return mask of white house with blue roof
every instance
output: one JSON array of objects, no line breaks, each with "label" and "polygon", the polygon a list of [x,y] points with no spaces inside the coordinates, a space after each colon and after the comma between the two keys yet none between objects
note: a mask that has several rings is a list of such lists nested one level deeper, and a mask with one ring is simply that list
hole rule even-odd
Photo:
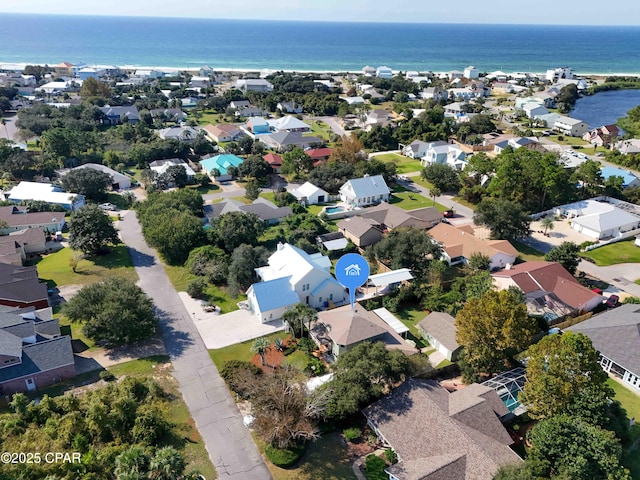
[{"label": "white house with blue roof", "polygon": [[621,177],[623,180],[622,188],[627,188],[640,186],[640,180],[634,174],[627,170],[611,166],[606,166],[601,169],[602,178],[606,181],[611,177],[616,176]]},{"label": "white house with blue roof", "polygon": [[362,178],[348,180],[339,190],[340,197],[342,202],[352,207],[360,207],[389,201],[390,191],[382,175],[377,175],[373,176],[366,176]]},{"label": "white house with blue roof", "polygon": [[279,243],[276,251],[269,257],[268,265],[256,269],[257,274],[261,281],[252,285],[247,292],[249,306],[252,312],[258,316],[263,323],[278,320],[290,308],[300,302],[307,304],[314,308],[325,308],[331,303],[343,303],[346,298],[345,288],[330,274],[331,262],[329,258],[319,253],[309,254],[293,245]]}]

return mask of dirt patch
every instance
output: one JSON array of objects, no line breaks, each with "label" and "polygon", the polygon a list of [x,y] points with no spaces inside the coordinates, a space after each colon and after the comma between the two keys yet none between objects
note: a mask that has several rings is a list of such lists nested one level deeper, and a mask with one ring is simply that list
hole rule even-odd
[{"label": "dirt patch", "polygon": [[[260,355],[256,354],[252,357],[251,362],[262,369],[264,373],[271,373],[281,365],[285,358],[283,351],[278,350],[272,344],[264,355],[264,366]],[[296,342],[292,342],[289,338],[283,342],[283,349],[286,349],[292,346]]]},{"label": "dirt patch", "polygon": [[364,457],[374,452],[377,448],[367,442],[365,434],[363,434],[363,438],[357,440],[352,442],[346,442],[343,437],[340,438],[346,443],[348,451],[348,457],[350,462],[352,462],[359,458]]}]

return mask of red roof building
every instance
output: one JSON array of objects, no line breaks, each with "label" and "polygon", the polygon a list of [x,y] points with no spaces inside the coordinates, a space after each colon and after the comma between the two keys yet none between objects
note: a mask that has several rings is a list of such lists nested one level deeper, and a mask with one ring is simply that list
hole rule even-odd
[{"label": "red roof building", "polygon": [[265,154],[262,158],[271,166],[275,173],[279,173],[282,165],[282,157],[279,155],[274,153]]}]

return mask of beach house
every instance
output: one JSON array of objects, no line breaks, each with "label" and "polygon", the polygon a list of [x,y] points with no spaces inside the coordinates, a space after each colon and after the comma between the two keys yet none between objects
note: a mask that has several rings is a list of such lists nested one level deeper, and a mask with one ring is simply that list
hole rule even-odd
[{"label": "beach house", "polygon": [[339,190],[340,198],[342,202],[352,207],[361,207],[382,202],[388,202],[391,193],[382,175],[376,175],[374,176],[368,176],[361,178],[348,180]]},{"label": "beach house", "polygon": [[231,180],[234,176],[238,166],[244,161],[244,159],[232,154],[221,154],[205,159],[204,159],[199,162],[204,170],[217,181],[226,181]]}]

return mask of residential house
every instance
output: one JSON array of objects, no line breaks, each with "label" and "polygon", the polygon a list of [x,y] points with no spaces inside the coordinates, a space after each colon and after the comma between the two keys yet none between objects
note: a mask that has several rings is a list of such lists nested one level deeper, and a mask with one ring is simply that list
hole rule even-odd
[{"label": "residential house", "polygon": [[527,117],[531,119],[534,119],[541,115],[545,115],[550,113],[548,109],[543,105],[539,103],[530,102],[523,105],[522,109]]},{"label": "residential house", "polygon": [[290,115],[286,115],[276,119],[267,120],[271,131],[278,132],[302,132],[300,133],[310,132],[311,130],[310,126],[304,122]]},{"label": "residential house", "polygon": [[382,109],[374,109],[369,112],[367,116],[365,121],[365,125],[369,126],[373,126],[377,125],[382,126],[386,126],[390,121],[391,117],[391,113],[386,110]]},{"label": "residential house", "polygon": [[628,232],[632,232],[640,227],[640,216],[624,209],[619,208],[611,203],[594,199],[589,199],[558,207],[554,213],[559,216],[568,217],[573,229],[589,237],[599,240],[619,237]]},{"label": "residential house", "polygon": [[342,250],[348,246],[348,241],[341,232],[332,232],[323,234],[316,237],[316,244],[319,249],[326,249],[327,251],[331,251]]},{"label": "residential house", "polygon": [[30,229],[41,229],[45,232],[50,233],[54,233],[62,230],[65,225],[65,212],[34,212],[28,213],[27,207],[21,206],[0,206],[0,222],[6,223],[0,229],[0,235],[7,235],[13,232]]},{"label": "residential house", "polygon": [[434,381],[429,380],[409,379],[372,405],[362,410],[368,424],[385,446],[394,449],[399,461],[385,470],[392,480],[491,480],[502,466],[521,463],[520,457],[508,447],[514,442],[499,420],[510,412],[492,388],[478,384],[473,384],[451,393]]},{"label": "residential house", "polygon": [[60,205],[67,210],[75,211],[84,206],[85,202],[84,196],[79,194],[65,192],[60,188],[50,183],[45,183],[22,181],[5,195],[7,200],[13,201],[15,203],[19,203],[26,200],[34,200],[43,201],[51,204]]},{"label": "residential house", "polygon": [[164,77],[164,73],[158,70],[148,69],[139,69],[134,72],[133,76],[140,81],[145,81],[158,79]]},{"label": "residential house", "polygon": [[491,84],[491,88],[493,93],[500,94],[510,94],[514,92],[514,86],[511,84],[507,82],[500,82],[496,81]]},{"label": "residential house", "polygon": [[420,96],[424,99],[433,99],[439,101],[448,99],[448,92],[441,87],[438,86],[434,87],[427,87],[421,92]]},{"label": "residential house", "polygon": [[276,108],[283,113],[287,113],[300,114],[304,111],[302,105],[297,104],[292,101],[287,101],[285,102],[279,102]]},{"label": "residential house", "polygon": [[350,304],[318,313],[318,319],[311,328],[311,336],[320,347],[322,351],[326,351],[335,361],[340,355],[349,351],[362,342],[383,342],[388,350],[399,350],[408,355],[418,353],[417,349],[411,345],[388,323],[374,311],[368,311],[357,302],[352,309]]},{"label": "residential house", "polygon": [[399,228],[406,228],[429,229],[441,222],[442,215],[435,207],[428,207],[408,211],[387,203],[382,203],[376,206],[365,209],[358,215],[340,220],[337,225],[339,230],[358,247],[362,247],[376,243],[382,239],[383,233]]},{"label": "residential house", "polygon": [[265,93],[273,90],[273,85],[268,81],[264,79],[240,79],[236,81],[236,88],[244,92],[250,91],[255,92],[261,92]]},{"label": "residential house", "polygon": [[502,268],[509,264],[513,264],[520,253],[506,240],[483,240],[474,236],[472,228],[468,225],[457,227],[447,223],[441,223],[433,227],[429,232],[430,237],[441,246],[443,251],[443,259],[450,265],[467,264],[472,255],[477,254],[481,254],[487,256],[490,261],[490,270]]},{"label": "residential house", "polygon": [[70,337],[61,335],[58,319],[54,318],[50,307],[39,309],[32,308],[17,309],[3,306],[0,310],[0,358],[4,364],[0,367],[0,394],[7,396],[15,393],[33,391],[75,376],[75,363]]},{"label": "residential house", "polygon": [[309,182],[306,182],[299,187],[291,191],[291,192],[299,202],[304,203],[305,206],[318,204],[327,202],[329,199],[329,193]]},{"label": "residential house", "polygon": [[235,110],[241,110],[252,106],[249,100],[232,100],[229,105],[229,107]]},{"label": "residential house", "polygon": [[546,71],[545,79],[549,82],[553,84],[553,83],[557,83],[560,79],[573,79],[574,77],[571,67],[558,67],[554,69],[550,69]]},{"label": "residential house", "polygon": [[256,272],[261,282],[254,284],[248,289],[247,294],[250,309],[264,323],[277,320],[290,308],[300,301],[314,308],[324,308],[329,302],[342,303],[346,298],[345,290],[330,273],[331,263],[329,258],[319,253],[311,255],[292,245],[279,243],[276,251],[269,258],[267,266],[257,268]]},{"label": "residential house", "polygon": [[35,92],[42,92],[49,95],[53,95],[69,91],[74,88],[76,82],[70,81],[66,81],[54,81],[46,83],[34,89]]},{"label": "residential house", "polygon": [[104,124],[114,125],[121,124],[125,120],[132,124],[136,123],[140,120],[140,116],[136,106],[106,106],[98,108],[105,116]]},{"label": "residential house", "polygon": [[640,153],[640,139],[631,139],[619,141],[612,145],[611,148],[613,150],[618,150],[621,154],[625,155],[634,154]]},{"label": "residential house", "polygon": [[47,283],[39,281],[37,270],[35,266],[19,266],[0,263],[0,305],[18,308],[34,307],[39,309],[49,307]]},{"label": "residential house", "polygon": [[374,76],[376,72],[376,68],[368,65],[364,67],[363,66],[362,71],[363,75],[368,76]]},{"label": "residential house", "polygon": [[513,137],[499,142],[494,145],[494,152],[499,155],[503,150],[509,147],[515,150],[523,147],[530,150],[534,150],[542,152],[547,152],[544,148],[535,138],[525,137]]},{"label": "residential house", "polygon": [[393,74],[392,69],[386,66],[380,66],[376,68],[376,77],[380,78],[389,79],[393,77]]},{"label": "residential house", "polygon": [[177,165],[183,167],[187,175],[187,178],[192,178],[195,176],[195,172],[186,162],[181,159],[175,158],[170,159],[166,159],[156,160],[150,163],[149,164],[149,168],[153,171],[159,176],[165,174],[170,167]]},{"label": "residential house", "polygon": [[153,119],[160,119],[164,121],[170,121],[178,123],[186,121],[187,114],[183,112],[180,108],[159,108],[155,109],[151,109],[150,113]]},{"label": "residential house", "polygon": [[562,134],[569,136],[578,137],[582,137],[586,133],[588,129],[588,125],[584,122],[578,119],[573,118],[565,116],[561,116],[553,123],[553,129]]},{"label": "residential house", "polygon": [[248,205],[241,205],[239,210],[244,213],[252,213],[254,214],[268,225],[273,225],[278,223],[287,216],[292,214],[292,209],[288,206],[279,207],[274,204],[265,198],[259,197],[250,204]]},{"label": "residential house", "polygon": [[476,67],[472,66],[469,66],[464,69],[463,73],[463,77],[469,79],[475,79],[479,78],[480,74],[480,72]]},{"label": "residential house", "polygon": [[448,88],[448,96],[449,100],[455,100],[456,102],[473,100],[474,99],[483,96],[483,90],[475,90],[471,88],[467,87],[463,87],[459,88]]},{"label": "residential house", "polygon": [[106,70],[101,68],[85,67],[78,70],[77,77],[83,81],[89,79],[87,78],[99,79],[104,76],[106,76]]},{"label": "residential house", "polygon": [[53,66],[54,74],[59,77],[74,77],[74,65],[68,62],[62,62]]},{"label": "residential house", "polygon": [[267,134],[271,131],[269,123],[263,117],[258,116],[254,117],[247,119],[246,125],[250,132],[254,134]]},{"label": "residential house", "polygon": [[314,166],[317,166],[323,163],[326,163],[330,157],[332,153],[332,148],[323,147],[321,148],[316,148],[308,149],[306,152],[312,161]]},{"label": "residential house", "polygon": [[526,305],[530,315],[542,317],[548,322],[565,316],[589,312],[602,303],[603,296],[581,285],[560,263],[543,261],[529,261],[515,265],[510,265],[505,269],[491,273],[494,284],[500,290],[504,290],[510,287],[517,287],[524,293]]},{"label": "residential house", "polygon": [[236,141],[244,135],[242,130],[231,124],[225,124],[215,125],[209,124],[202,128],[205,132],[208,138],[217,143]]},{"label": "residential house", "polygon": [[417,324],[418,330],[426,341],[439,352],[448,360],[453,362],[457,361],[462,351],[462,347],[456,340],[456,329],[455,318],[447,313],[439,312],[431,312]]},{"label": "residential house", "polygon": [[236,169],[245,159],[232,154],[220,154],[202,160],[199,162],[204,170],[217,181],[227,181],[233,179],[233,169]]},{"label": "residential house", "polygon": [[426,153],[430,146],[437,143],[443,145],[447,142],[426,142],[419,140],[415,140],[402,148],[402,154],[408,157],[415,159],[419,159],[425,157]]},{"label": "residential house", "polygon": [[616,125],[605,125],[589,131],[584,134],[582,139],[598,147],[607,147],[613,143],[618,138],[620,131]]},{"label": "residential house", "polygon": [[191,77],[189,86],[192,88],[200,89],[202,88],[206,88],[212,85],[212,82],[209,76],[198,76],[200,75]]},{"label": "residential house", "polygon": [[157,130],[158,135],[163,139],[169,139],[176,140],[182,142],[186,142],[191,143],[198,137],[199,131],[189,126],[174,126],[166,128]]},{"label": "residential house", "polygon": [[364,98],[360,96],[353,96],[349,97],[345,96],[341,96],[340,99],[348,103],[348,105],[352,105],[365,104],[366,102]]},{"label": "residential house", "polygon": [[627,170],[621,168],[610,166],[604,166],[601,170],[602,177],[605,182],[610,178],[616,176],[622,178],[622,188],[629,188],[636,187],[640,186],[640,181],[636,175]]},{"label": "residential house", "polygon": [[211,77],[214,73],[214,72],[213,68],[207,65],[201,67],[198,72],[199,76],[207,77]]},{"label": "residential house", "polygon": [[466,160],[466,153],[460,148],[457,145],[437,142],[432,142],[422,158],[421,159],[421,165],[424,167],[434,164],[446,164],[457,170],[462,170],[468,162]]},{"label": "residential house", "polygon": [[262,157],[270,166],[272,169],[274,173],[280,173],[280,170],[282,166],[282,158],[280,155],[273,153],[268,153]]},{"label": "residential house", "polygon": [[613,310],[608,310],[570,327],[566,331],[583,334],[589,337],[599,354],[599,363],[607,373],[616,377],[640,394],[640,348],[640,306],[633,304],[624,304]]},{"label": "residential house", "polygon": [[71,171],[76,171],[80,169],[86,168],[102,172],[108,174],[111,178],[111,189],[114,191],[131,189],[131,178],[102,164],[91,163],[87,163],[70,169],[57,170],[59,177],[63,177]]},{"label": "residential house", "polygon": [[339,190],[341,201],[351,207],[361,207],[382,202],[388,202],[391,193],[382,175],[376,175],[355,179],[351,179],[341,186]]},{"label": "residential house", "polygon": [[468,104],[465,101],[464,103],[458,102],[454,102],[444,106],[444,111],[445,117],[454,117],[465,113]]},{"label": "residential house", "polygon": [[283,151],[289,148],[300,147],[298,148],[306,149],[316,145],[320,145],[324,142],[322,138],[311,136],[303,136],[302,133],[298,132],[278,131],[267,135],[260,135],[260,141],[262,142],[268,147],[279,151]]},{"label": "residential house", "polygon": [[35,227],[15,231],[7,235],[0,236],[0,262],[18,266],[22,266],[24,261],[30,256],[46,252],[47,250],[45,233],[42,227]]}]

